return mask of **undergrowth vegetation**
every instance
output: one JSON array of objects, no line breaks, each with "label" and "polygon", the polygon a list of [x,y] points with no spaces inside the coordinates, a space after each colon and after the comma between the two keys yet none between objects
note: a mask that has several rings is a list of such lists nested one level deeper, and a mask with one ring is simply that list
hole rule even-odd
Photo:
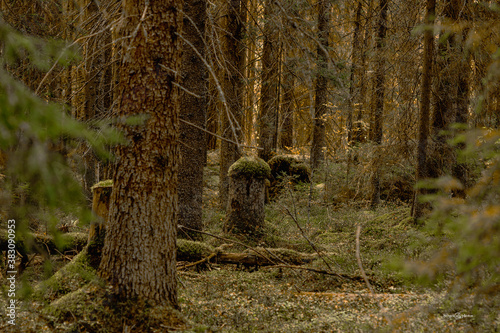
[{"label": "undergrowth vegetation", "polygon": [[[498,231],[500,211],[498,207],[498,137],[486,137],[482,134],[484,148],[468,152],[489,167],[484,169],[480,178],[469,191],[466,199],[455,199],[448,194],[459,185],[454,179],[444,178],[425,185],[434,189],[427,199],[433,206],[432,214],[418,224],[411,216],[411,205],[403,200],[385,200],[377,209],[371,210],[362,196],[341,201],[341,196],[363,189],[360,182],[346,181],[345,161],[329,161],[324,169],[312,174],[312,182],[298,182],[291,176],[281,175],[278,194],[266,206],[265,235],[258,241],[241,241],[224,234],[225,213],[218,207],[218,161],[216,153],[210,153],[205,172],[204,201],[204,233],[202,243],[180,239],[178,244],[179,276],[179,299],[181,314],[174,312],[168,314],[169,320],[181,322],[180,316],[188,323],[183,330],[187,332],[269,332],[434,331],[494,331],[499,328],[498,305],[499,247]],[[111,294],[88,265],[83,251],[66,264],[60,260],[69,256],[53,256],[47,261],[39,257],[28,265],[23,278],[27,287],[21,289],[20,321],[24,331],[112,332],[136,318],[141,329],[162,332],[166,318],[138,309],[134,316],[109,307]],[[213,260],[196,265],[185,264],[184,260],[202,260],[221,250],[236,253],[260,251],[273,257],[276,262],[270,266],[252,267],[218,263]],[[393,177],[392,183],[411,171],[400,170],[399,174],[387,172],[386,178]],[[305,257],[310,258],[306,264],[297,264]]]}]

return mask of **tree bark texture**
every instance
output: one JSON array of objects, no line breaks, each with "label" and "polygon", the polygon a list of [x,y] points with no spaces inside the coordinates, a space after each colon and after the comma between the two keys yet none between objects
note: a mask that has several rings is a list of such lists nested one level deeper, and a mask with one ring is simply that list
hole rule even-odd
[{"label": "tree bark texture", "polygon": [[258,120],[259,128],[259,147],[262,148],[259,152],[259,157],[267,161],[272,157],[272,153],[276,151],[277,141],[277,123],[278,101],[279,58],[278,31],[276,24],[277,20],[276,13],[277,6],[274,0],[266,0],[265,4],[264,23],[264,37],[262,63],[262,79],[260,105],[260,115]]},{"label": "tree bark texture", "polygon": [[[376,51],[376,61],[374,89],[373,116],[373,135],[372,140],[378,147],[382,142],[383,133],[382,122],[384,106],[385,86],[385,61],[383,52],[387,30],[387,22],[388,0],[380,0],[379,16],[377,26]],[[379,203],[380,199],[380,178],[378,162],[375,159],[374,166],[374,172],[371,181],[372,192],[370,204],[372,208],[376,207]],[[378,158],[376,153],[374,159]]]},{"label": "tree bark texture", "polygon": [[[203,39],[207,14],[206,0],[186,0],[184,6],[183,37],[193,45],[184,44],[183,48],[182,77],[182,86],[198,96],[181,91],[181,119],[204,128],[206,120],[207,100],[207,69],[197,53],[204,57],[205,51]],[[181,161],[179,172],[179,224],[201,231],[203,227],[202,216],[203,169],[205,163],[206,147],[206,136],[204,132],[186,123],[180,123]],[[193,233],[188,236],[199,238],[199,233]],[[192,47],[196,48],[197,52]]]},{"label": "tree bark texture", "polygon": [[[417,182],[422,180],[428,177],[427,162],[427,150],[429,134],[430,116],[430,103],[431,95],[433,62],[434,40],[433,28],[435,12],[436,0],[427,0],[427,7],[426,22],[427,26],[424,35],[423,73],[422,71],[421,92],[420,111],[418,137],[417,154],[416,179]],[[423,190],[417,190],[414,206],[414,218],[418,218],[422,216],[424,205],[418,199],[418,195],[422,194]]]},{"label": "tree bark texture", "polygon": [[[240,143],[243,139],[244,115],[243,107],[244,103],[244,86],[245,50],[244,40],[246,16],[247,11],[246,6],[246,0],[232,0],[227,3],[228,9],[226,20],[223,44],[225,61],[223,71],[222,87],[229,111],[229,113],[223,106],[222,111],[221,133],[223,137],[232,141]],[[225,209],[227,204],[229,185],[229,181],[227,173],[229,168],[241,155],[240,149],[236,144],[221,140],[220,165],[219,197],[221,208]]]},{"label": "tree bark texture", "polygon": [[176,269],[175,253],[178,205],[177,184],[179,157],[179,92],[174,84],[181,67],[181,40],[177,35],[181,33],[182,21],[182,0],[124,0],[119,36],[123,38],[122,53],[122,64],[119,79],[120,94],[117,113],[120,117],[147,115],[143,125],[119,125],[128,142],[117,147],[115,153],[116,158],[109,218],[109,222],[99,272],[100,276],[109,282],[122,297],[148,300],[158,304],[177,306]]},{"label": "tree bark texture", "polygon": [[329,0],[318,0],[318,36],[321,46],[317,46],[317,76],[315,86],[315,105],[313,123],[313,134],[311,150],[311,167],[315,170],[324,160],[324,153],[323,148],[325,145],[325,118],[327,111],[326,103],[327,103],[328,92],[327,65],[328,55],[324,52],[328,50],[329,44],[329,36],[330,4]]}]

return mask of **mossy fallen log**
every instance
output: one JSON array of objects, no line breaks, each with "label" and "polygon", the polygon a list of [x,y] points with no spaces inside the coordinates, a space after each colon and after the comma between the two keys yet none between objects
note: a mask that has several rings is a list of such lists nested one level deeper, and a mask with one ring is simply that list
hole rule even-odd
[{"label": "mossy fallen log", "polygon": [[233,253],[221,251],[221,248],[214,248],[202,242],[179,239],[177,243],[177,261],[194,262],[199,261],[212,255],[211,261],[223,264],[239,264],[253,266],[264,266],[280,264],[286,264],[301,265],[311,262],[318,257],[316,254],[307,254],[298,252],[293,250],[280,248],[276,249],[255,248],[255,250],[248,250],[242,253]]},{"label": "mossy fallen log", "polygon": [[[21,254],[25,253],[28,254],[37,253],[45,255],[49,255],[73,250],[79,252],[86,246],[88,239],[88,235],[85,233],[72,232],[61,234],[51,235],[36,233],[28,233],[16,239],[16,248]],[[0,232],[0,245],[2,249],[6,249],[8,241],[6,230],[2,229]]]}]

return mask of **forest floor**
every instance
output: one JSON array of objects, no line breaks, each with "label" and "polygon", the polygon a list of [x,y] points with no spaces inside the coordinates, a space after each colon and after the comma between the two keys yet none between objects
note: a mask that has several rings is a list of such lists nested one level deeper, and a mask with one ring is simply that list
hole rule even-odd
[{"label": "forest floor", "polygon": [[[450,304],[446,291],[449,281],[445,280],[433,285],[422,286],[396,268],[404,266],[404,260],[428,258],[433,251],[441,245],[434,243],[419,243],[417,230],[410,217],[410,208],[407,204],[384,202],[375,210],[369,210],[364,202],[329,205],[324,202],[324,187],[314,183],[291,186],[266,207],[266,234],[262,240],[249,246],[290,249],[301,253],[320,254],[314,262],[298,267],[241,267],[231,264],[212,263],[179,271],[178,296],[182,314],[189,323],[182,331],[189,332],[360,332],[383,331],[408,332],[467,332],[480,331],[483,324],[496,320],[496,324],[485,326],[498,329],[498,317],[478,319],[477,314],[473,313],[471,299],[464,299],[459,307]],[[9,327],[5,313],[0,311],[0,332],[118,332],[99,324],[90,310],[80,316],[77,309],[54,313],[46,310],[55,303],[61,303],[61,298],[46,298],[45,303],[35,297],[21,297],[15,327]],[[206,232],[221,236],[225,213],[217,208],[217,166],[209,161],[205,176],[204,217]],[[33,260],[21,279],[24,286],[33,286],[67,263],[70,255],[56,255],[51,257],[51,267],[39,257]],[[86,307],[92,310],[102,306],[90,298],[79,298],[78,310]],[[205,235],[203,241],[214,247],[228,242]],[[373,292],[362,276],[361,268],[357,261],[358,255]],[[362,228],[359,237],[360,251],[356,250],[356,230],[358,226]],[[230,252],[241,252],[246,249],[235,242]],[[5,310],[7,297],[4,289],[4,297],[0,297],[1,308]],[[173,331],[168,328],[151,327],[152,332]],[[20,291],[27,295],[37,290],[26,287]]]}]

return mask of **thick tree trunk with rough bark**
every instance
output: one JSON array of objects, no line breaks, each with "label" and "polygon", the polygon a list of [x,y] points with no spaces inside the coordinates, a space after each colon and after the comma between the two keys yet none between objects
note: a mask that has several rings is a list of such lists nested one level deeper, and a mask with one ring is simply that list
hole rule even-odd
[{"label": "thick tree trunk with rough bark", "polygon": [[[207,99],[207,69],[199,56],[205,57],[205,50],[203,40],[207,13],[206,0],[190,0],[184,2],[184,13],[183,36],[189,43],[185,42],[183,47],[182,78],[182,86],[190,92],[181,91],[181,109],[180,118],[204,129],[206,119]],[[205,163],[206,147],[206,135],[203,131],[185,123],[180,123],[181,161],[179,172],[179,224],[201,231],[203,227],[202,216],[203,169]],[[199,233],[190,233],[189,237],[199,238]],[[182,232],[179,236],[185,236]]]},{"label": "thick tree trunk with rough bark", "polygon": [[181,67],[181,41],[180,36],[182,24],[182,0],[124,0],[119,36],[123,39],[123,57],[119,80],[120,92],[117,114],[122,117],[141,115],[147,116],[142,125],[128,125],[122,122],[119,126],[128,142],[117,147],[115,152],[116,158],[108,226],[99,271],[100,276],[111,284],[121,297],[142,299],[161,304],[177,307],[176,264],[175,256],[178,206],[177,197],[177,180],[179,157],[179,92],[174,84]]},{"label": "thick tree trunk with rough bark", "polygon": [[[223,43],[225,64],[222,70],[223,74],[222,87],[228,107],[228,111],[224,106],[221,110],[221,135],[225,138],[234,142],[241,143],[243,138],[244,118],[243,106],[244,102],[244,87],[243,82],[245,62],[245,46],[243,40],[245,32],[246,12],[247,14],[246,0],[232,0],[227,3],[228,9],[226,20]],[[229,184],[229,179],[227,173],[230,166],[241,156],[241,152],[239,148],[236,144],[221,140],[220,165],[219,198],[221,208],[225,209],[227,204]]]},{"label": "thick tree trunk with rough bark", "polygon": [[329,33],[330,5],[328,0],[319,0],[317,5],[318,7],[318,36],[321,46],[317,46],[317,75],[315,87],[315,106],[313,124],[313,135],[311,149],[311,166],[314,170],[324,161],[324,153],[323,149],[325,145],[325,118],[327,111],[326,105],[328,93],[327,64],[328,55],[327,53],[329,45]]},{"label": "thick tree trunk with rough bark", "polygon": [[[427,12],[426,23],[428,26],[425,32],[424,37],[423,72],[422,71],[421,93],[419,125],[418,138],[417,155],[416,182],[420,181],[428,177],[427,166],[427,146],[429,135],[430,113],[430,105],[432,81],[433,54],[434,50],[434,40],[433,27],[435,12],[436,0],[427,0]],[[416,190],[413,215],[414,219],[421,217],[423,213],[424,204],[420,202],[418,196],[424,192],[421,190]]]}]

